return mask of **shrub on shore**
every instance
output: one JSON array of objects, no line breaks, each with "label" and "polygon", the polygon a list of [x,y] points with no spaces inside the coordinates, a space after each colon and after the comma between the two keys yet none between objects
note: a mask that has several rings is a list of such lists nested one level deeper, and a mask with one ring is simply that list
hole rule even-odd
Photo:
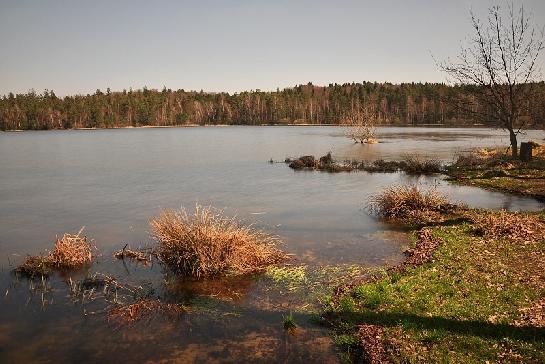
[{"label": "shrub on shore", "polygon": [[264,268],[268,265],[278,263],[286,259],[287,255],[277,248],[278,238],[256,229],[249,225],[243,225],[234,219],[223,216],[222,212],[211,207],[205,207],[197,205],[192,215],[183,208],[179,210],[163,210],[159,216],[150,221],[152,234],[158,245],[157,251],[159,259],[167,265],[172,271],[187,276],[198,278],[229,274],[242,274],[255,272]]},{"label": "shrub on shore", "polygon": [[91,263],[93,256],[92,252],[93,248],[92,244],[88,241],[86,236],[82,235],[83,228],[75,235],[65,233],[61,238],[57,238],[55,242],[54,249],[45,256],[28,256],[24,262],[14,270],[16,272],[30,277],[40,275],[45,276],[49,274],[55,269],[73,269],[81,267],[87,264]]},{"label": "shrub on shore", "polygon": [[381,217],[390,218],[411,218],[428,220],[453,207],[445,196],[440,193],[434,188],[423,191],[416,185],[411,185],[407,186],[393,186],[376,195],[371,197],[369,206],[372,212]]}]

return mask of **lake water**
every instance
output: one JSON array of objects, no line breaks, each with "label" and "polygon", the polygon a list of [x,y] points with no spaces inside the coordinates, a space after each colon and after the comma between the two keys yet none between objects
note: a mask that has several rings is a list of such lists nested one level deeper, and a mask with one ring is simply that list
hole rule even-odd
[{"label": "lake water", "polygon": [[[314,267],[347,265],[378,266],[401,259],[406,240],[402,231],[397,227],[378,221],[366,212],[366,202],[371,195],[392,184],[419,183],[430,186],[435,185],[455,201],[492,209],[536,210],[544,207],[535,200],[449,184],[440,177],[410,177],[400,173],[387,174],[359,172],[334,174],[291,170],[283,163],[269,164],[268,160],[282,161],[286,157],[307,154],[322,155],[331,150],[336,159],[397,159],[408,153],[417,153],[450,162],[455,155],[477,147],[506,146],[509,140],[505,131],[486,129],[379,128],[379,145],[353,144],[339,127],[204,127],[0,133],[0,362],[97,361],[139,360],[195,362],[250,361],[336,361],[334,348],[323,329],[312,323],[308,315],[295,314],[302,328],[296,336],[286,336],[281,327],[282,316],[297,303],[290,295],[272,290],[267,280],[258,277],[201,284],[185,284],[169,278],[166,284],[161,267],[126,266],[111,259],[111,253],[129,243],[132,247],[149,246],[148,221],[163,208],[193,207],[197,203],[214,206],[281,237],[285,242],[284,249],[295,255],[298,263]],[[123,280],[153,285],[157,296],[190,305],[205,300],[207,309],[188,313],[175,322],[149,322],[128,328],[111,327],[102,315],[82,316],[82,306],[69,303],[65,277],[53,278],[45,301],[54,300],[45,309],[41,298],[29,292],[29,282],[15,281],[9,272],[29,254],[37,254],[51,247],[55,237],[65,232],[77,232],[84,225],[87,236],[94,238],[101,256],[89,271],[107,272]],[[542,141],[545,136],[543,131],[529,131],[521,139]]]}]

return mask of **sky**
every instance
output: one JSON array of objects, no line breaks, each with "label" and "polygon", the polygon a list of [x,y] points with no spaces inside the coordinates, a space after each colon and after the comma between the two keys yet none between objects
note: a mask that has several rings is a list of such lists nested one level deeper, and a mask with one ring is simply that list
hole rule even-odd
[{"label": "sky", "polygon": [[[116,91],[129,88],[176,89],[235,92],[254,89],[273,90],[310,82],[316,85],[335,83],[370,81],[399,83],[404,82],[443,82],[447,79],[437,68],[432,55],[439,59],[456,56],[462,42],[470,33],[469,10],[484,18],[488,6],[503,1],[475,0],[375,0],[371,1],[337,0],[326,1],[270,0],[119,1],[41,0],[0,0],[0,93],[53,90],[59,95],[94,93],[96,89]],[[515,6],[522,4],[533,13],[533,21],[540,26],[545,25],[545,0],[515,0]]]}]

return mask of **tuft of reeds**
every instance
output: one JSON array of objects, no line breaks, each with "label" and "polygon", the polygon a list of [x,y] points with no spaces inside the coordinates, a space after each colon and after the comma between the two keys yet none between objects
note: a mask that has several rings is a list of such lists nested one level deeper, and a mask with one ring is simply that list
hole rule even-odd
[{"label": "tuft of reeds", "polygon": [[83,228],[75,235],[65,233],[61,238],[57,238],[54,245],[54,249],[46,255],[32,256],[28,256],[23,263],[14,270],[15,272],[29,277],[40,276],[46,276],[50,274],[53,269],[71,269],[78,268],[90,263],[93,258],[93,245],[88,241],[86,236],[82,235]]},{"label": "tuft of reeds", "polygon": [[48,258],[49,264],[56,268],[67,269],[77,268],[89,263],[92,261],[92,245],[87,240],[87,236],[81,235],[83,228],[75,235],[65,233],[61,238],[57,238],[55,244],[53,251],[49,253]]},{"label": "tuft of reeds", "polygon": [[180,274],[197,278],[231,274],[242,274],[256,272],[272,264],[278,263],[286,259],[287,255],[277,248],[280,239],[254,228],[250,225],[244,225],[232,218],[224,217],[222,211],[213,208],[196,205],[194,212],[190,214],[183,208],[179,210],[163,210],[159,216],[151,220],[150,224],[153,238],[158,242],[157,252],[159,259],[163,262],[173,271]]},{"label": "tuft of reeds", "polygon": [[378,216],[388,218],[409,218],[424,219],[436,217],[436,215],[452,207],[447,198],[434,188],[422,191],[417,185],[406,185],[402,186],[392,186],[380,193],[371,197],[369,203],[369,207],[371,211]]}]

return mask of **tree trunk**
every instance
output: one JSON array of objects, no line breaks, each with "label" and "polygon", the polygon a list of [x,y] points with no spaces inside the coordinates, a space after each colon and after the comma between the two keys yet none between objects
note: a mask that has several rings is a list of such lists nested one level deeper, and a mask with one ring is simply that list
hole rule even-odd
[{"label": "tree trunk", "polygon": [[509,132],[510,136],[510,140],[512,155],[513,158],[517,158],[518,156],[518,146],[516,133],[510,127]]}]

